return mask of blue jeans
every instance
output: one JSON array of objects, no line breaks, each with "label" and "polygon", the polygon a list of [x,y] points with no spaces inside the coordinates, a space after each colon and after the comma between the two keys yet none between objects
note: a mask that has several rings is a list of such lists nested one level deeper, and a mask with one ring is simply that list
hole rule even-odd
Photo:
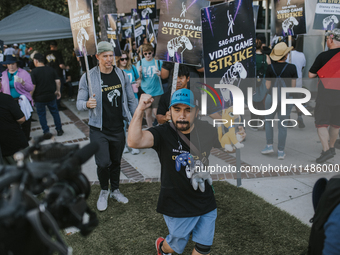
[{"label": "blue jeans", "polygon": [[62,127],[58,109],[57,105],[57,101],[55,98],[54,100],[47,102],[35,102],[35,104],[40,123],[41,126],[43,130],[43,133],[47,133],[49,132],[49,128],[47,124],[46,115],[46,106],[47,106],[50,112],[53,117],[55,126],[57,131],[62,130]]},{"label": "blue jeans", "polygon": [[[287,115],[282,115],[280,102],[278,102],[278,105],[275,111],[271,114],[266,116],[266,119],[274,119],[276,114],[278,114],[279,123],[278,124],[278,149],[279,151],[283,151],[285,147],[286,140],[287,134],[287,128],[282,125],[281,122],[286,119],[290,119],[289,118],[293,105],[287,105],[286,114]],[[273,144],[273,126],[272,121],[265,121],[265,127],[267,144]],[[265,108],[266,110],[271,108],[272,104],[272,97],[271,95],[267,95],[265,102]]]}]

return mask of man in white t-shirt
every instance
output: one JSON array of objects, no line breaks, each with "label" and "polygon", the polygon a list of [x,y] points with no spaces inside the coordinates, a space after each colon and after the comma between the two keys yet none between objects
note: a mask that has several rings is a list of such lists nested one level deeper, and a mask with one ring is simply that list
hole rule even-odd
[{"label": "man in white t-shirt", "polygon": [[[302,88],[302,71],[303,69],[306,65],[306,59],[304,53],[300,52],[295,50],[296,45],[296,41],[293,37],[292,39],[292,46],[294,47],[293,49],[288,56],[286,62],[294,64],[296,67],[298,75],[298,79],[296,79],[296,87],[301,88]],[[296,107],[297,112],[298,116],[297,123],[298,121],[298,126],[299,128],[303,128],[306,126],[305,125],[302,118],[302,112]],[[298,94],[297,93],[297,97],[301,96]],[[301,94],[301,95],[305,96],[303,94]]]}]

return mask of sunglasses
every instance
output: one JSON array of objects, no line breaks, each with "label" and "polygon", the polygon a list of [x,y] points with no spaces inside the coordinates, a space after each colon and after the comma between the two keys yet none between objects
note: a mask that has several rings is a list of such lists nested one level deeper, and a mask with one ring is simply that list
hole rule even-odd
[{"label": "sunglasses", "polygon": [[120,61],[122,61],[126,60],[127,62],[128,58],[120,58]]},{"label": "sunglasses", "polygon": [[151,55],[154,53],[150,52],[146,52],[145,51],[144,56]]}]

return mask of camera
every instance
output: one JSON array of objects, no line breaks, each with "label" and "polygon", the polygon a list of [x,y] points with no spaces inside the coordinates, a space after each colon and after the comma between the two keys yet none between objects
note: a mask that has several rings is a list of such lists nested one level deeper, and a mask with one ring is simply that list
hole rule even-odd
[{"label": "camera", "polygon": [[79,150],[79,145],[68,146],[58,143],[41,145],[42,141],[49,139],[53,136],[48,134],[34,139],[33,145],[15,154],[17,165],[5,166],[0,166],[0,254],[32,254],[36,255],[43,254],[52,254],[56,251],[60,254],[72,254],[72,248],[68,247],[59,233],[61,229],[73,226],[78,228],[83,236],[88,235],[98,224],[96,213],[91,210],[85,201],[90,195],[91,187],[87,178],[81,171],[81,167],[98,149],[98,144],[92,142]]}]

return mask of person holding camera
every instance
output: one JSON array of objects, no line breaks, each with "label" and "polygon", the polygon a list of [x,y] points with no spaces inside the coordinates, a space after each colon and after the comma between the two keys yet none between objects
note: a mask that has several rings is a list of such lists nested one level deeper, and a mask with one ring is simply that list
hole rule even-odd
[{"label": "person holding camera", "polygon": [[[120,167],[122,155],[125,144],[124,124],[123,120],[130,122],[133,114],[137,106],[137,101],[134,95],[130,81],[125,72],[112,64],[114,58],[112,45],[108,42],[101,41],[97,47],[97,57],[99,65],[91,69],[88,74],[91,84],[89,85],[86,74],[83,75],[80,80],[77,101],[77,110],[89,110],[90,141],[99,142],[99,149],[95,156],[95,160],[97,167],[97,173],[101,189],[97,205],[98,211],[103,211],[107,209],[108,201],[108,196],[113,197],[119,202],[128,203],[128,199],[119,191],[120,171]],[[109,181],[111,184],[111,190],[109,193]],[[92,84],[92,90],[88,87]]]},{"label": "person holding camera", "polygon": [[154,99],[149,94],[142,94],[128,131],[128,145],[135,148],[152,148],[157,151],[161,165],[161,188],[156,212],[163,214],[170,234],[165,239],[161,237],[156,240],[156,248],[159,255],[175,252],[181,255],[192,233],[192,239],[196,244],[192,254],[210,254],[210,249],[213,242],[217,213],[215,200],[212,187],[212,180],[208,171],[199,171],[208,165],[208,158],[212,147],[221,148],[216,129],[207,122],[196,119],[200,109],[195,105],[194,94],[188,89],[178,89],[172,96],[170,104],[170,113],[172,122],[150,128],[142,131],[142,121],[145,111],[152,103]]}]

